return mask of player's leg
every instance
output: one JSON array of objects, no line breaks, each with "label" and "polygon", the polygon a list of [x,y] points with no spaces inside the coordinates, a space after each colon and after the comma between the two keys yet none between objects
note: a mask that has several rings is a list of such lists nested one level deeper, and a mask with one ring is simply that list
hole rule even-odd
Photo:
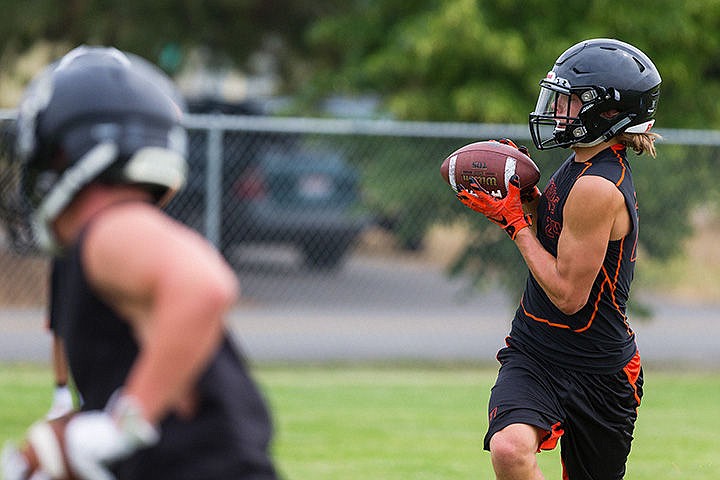
[{"label": "player's leg", "polygon": [[485,449],[490,451],[493,465],[497,479],[542,479],[543,477],[537,465],[536,454],[540,448],[553,449],[561,432],[560,426],[564,416],[555,386],[557,372],[551,372],[546,365],[542,365],[512,348],[505,348],[499,352],[498,359],[501,364],[497,379],[490,396],[489,407],[489,427],[485,439]]},{"label": "player's leg", "polygon": [[624,370],[615,375],[586,375],[579,381],[571,404],[567,404],[568,420],[561,442],[561,454],[565,471],[568,478],[575,480],[622,480],[625,476],[627,459],[630,452],[637,412],[642,393],[643,378],[638,358]]},{"label": "player's leg", "polygon": [[525,424],[511,424],[493,435],[490,441],[490,448],[492,464],[498,480],[540,480],[544,478],[538,466],[536,456],[538,447],[545,433],[540,428]]}]

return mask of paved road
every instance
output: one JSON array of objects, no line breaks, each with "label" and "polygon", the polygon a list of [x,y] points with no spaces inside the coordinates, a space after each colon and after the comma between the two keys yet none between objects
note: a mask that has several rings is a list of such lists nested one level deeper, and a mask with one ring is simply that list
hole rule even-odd
[{"label": "paved road", "polygon": [[[286,265],[241,270],[245,299],[230,315],[229,324],[250,358],[259,361],[333,361],[413,359],[452,361],[492,361],[497,350],[503,343],[514,306],[505,296],[497,292],[470,294],[462,281],[448,281],[442,272],[417,263],[364,258],[352,260],[344,270],[334,275],[314,274]],[[720,368],[720,304],[690,305],[645,296],[645,300],[657,302],[655,319],[646,322],[632,321],[644,361],[688,367]],[[47,361],[50,338],[43,328],[43,309],[37,308],[0,310],[0,360],[23,361]]]}]

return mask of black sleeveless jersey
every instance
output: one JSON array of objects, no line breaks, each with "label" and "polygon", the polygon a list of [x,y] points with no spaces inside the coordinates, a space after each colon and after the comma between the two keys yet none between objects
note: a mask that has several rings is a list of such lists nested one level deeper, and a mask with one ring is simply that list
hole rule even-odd
[{"label": "black sleeveless jersey", "polygon": [[521,302],[513,321],[508,344],[534,357],[573,369],[601,373],[610,373],[622,369],[636,352],[635,336],[627,321],[626,307],[634,270],[638,233],[638,216],[635,190],[625,148],[618,144],[599,153],[589,161],[580,163],[574,161],[574,155],[567,159],[549,181],[538,204],[537,217],[537,237],[545,249],[557,257],[558,238],[563,228],[563,209],[569,193],[578,178],[587,175],[601,176],[614,183],[623,195],[632,221],[632,230],[622,239],[609,242],[602,266],[592,287],[587,303],[576,314],[566,315],[553,304],[535,278],[530,273]]},{"label": "black sleeveless jersey", "polygon": [[[194,393],[198,399],[196,413],[190,418],[180,418],[171,414],[161,422],[161,440],[157,445],[139,452],[112,467],[119,480],[169,479],[206,480],[234,479],[273,480],[277,478],[268,450],[271,437],[271,421],[263,399],[248,373],[246,365],[227,333],[213,359],[196,384]],[[83,401],[83,410],[102,409],[116,390],[122,386],[138,353],[138,347],[130,327],[111,307],[98,297],[88,283],[81,261],[82,241],[67,253],[62,264],[56,264],[55,312],[57,327],[64,340],[73,378]]]}]

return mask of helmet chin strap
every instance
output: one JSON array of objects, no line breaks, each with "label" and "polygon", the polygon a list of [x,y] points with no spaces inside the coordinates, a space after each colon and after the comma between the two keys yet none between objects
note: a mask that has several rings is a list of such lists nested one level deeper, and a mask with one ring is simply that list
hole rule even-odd
[{"label": "helmet chin strap", "polygon": [[577,142],[571,146],[586,147],[592,147],[609,140],[625,130],[625,126],[631,122],[631,117],[625,117],[613,126],[606,132],[602,135],[596,139],[589,142]]},{"label": "helmet chin strap", "polygon": [[76,164],[66,170],[41,203],[33,216],[33,231],[40,248],[49,253],[53,253],[60,249],[51,224],[57,217],[69,204],[79,191],[93,179],[97,177],[113,163],[117,157],[118,151],[117,144],[110,142],[106,142],[97,145],[80,158]]}]

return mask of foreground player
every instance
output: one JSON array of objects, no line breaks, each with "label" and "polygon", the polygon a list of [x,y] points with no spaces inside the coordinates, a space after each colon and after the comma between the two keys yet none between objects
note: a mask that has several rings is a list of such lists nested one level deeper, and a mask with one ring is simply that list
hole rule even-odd
[{"label": "foreground player", "polygon": [[185,181],[185,133],[180,124],[181,111],[164,81],[116,49],[80,47],[67,54],[56,66],[33,81],[20,105],[18,123],[18,149],[25,173],[24,186],[33,209],[36,235],[45,248],[63,256],[62,301],[58,306],[57,323],[65,344],[74,381],[83,399],[83,412],[70,420],[64,436],[70,467],[83,479],[235,479],[272,480],[277,477],[268,451],[272,425],[264,402],[225,329],[223,318],[238,296],[237,279],[219,254],[200,236],[166,216],[157,205],[168,200]]},{"label": "foreground player", "polygon": [[635,47],[616,40],[598,39],[580,42],[563,53],[543,81],[536,108],[529,120],[533,142],[538,149],[569,147],[574,151],[550,179],[536,206],[536,235],[523,212],[518,187],[512,184],[507,197],[498,201],[479,188],[457,194],[462,203],[490,218],[510,233],[531,272],[521,302],[513,321],[510,334],[497,357],[501,365],[489,402],[489,429],[485,438],[497,479],[543,479],[534,455],[542,449],[552,449],[560,439],[564,478],[572,480],[618,480],[624,476],[644,380],[634,334],[624,315],[633,276],[638,234],[637,203],[626,148],[655,156],[655,134],[648,133],[653,124],[661,79],[651,60]]}]

